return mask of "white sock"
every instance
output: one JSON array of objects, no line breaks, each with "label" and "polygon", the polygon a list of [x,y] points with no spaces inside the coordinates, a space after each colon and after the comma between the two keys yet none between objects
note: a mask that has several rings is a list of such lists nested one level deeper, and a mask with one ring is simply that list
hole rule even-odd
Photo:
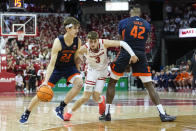
[{"label": "white sock", "polygon": [[157,105],[157,107],[160,113],[164,115],[165,115],[165,112],[161,104]]},{"label": "white sock", "polygon": [[72,114],[72,109],[69,109],[67,113]]},{"label": "white sock", "polygon": [[105,115],[106,115],[110,112],[110,108],[111,104],[106,104],[106,106]]},{"label": "white sock", "polygon": [[103,99],[101,95],[100,97],[100,101],[99,99],[98,103],[102,103],[103,101]]}]

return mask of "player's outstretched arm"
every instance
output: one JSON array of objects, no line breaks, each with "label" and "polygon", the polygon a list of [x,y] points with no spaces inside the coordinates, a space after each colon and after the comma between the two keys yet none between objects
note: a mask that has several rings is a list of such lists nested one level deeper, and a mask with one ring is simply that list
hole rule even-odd
[{"label": "player's outstretched arm", "polygon": [[61,47],[60,42],[58,38],[57,37],[54,41],[51,53],[51,58],[47,68],[45,79],[42,85],[47,85],[49,79],[52,73],[53,72],[57,57],[58,53],[61,49]]},{"label": "player's outstretched arm", "polygon": [[120,46],[124,48],[131,56],[129,64],[130,63],[136,63],[139,59],[138,58],[135,54],[130,46],[125,42],[124,41],[110,40],[103,39],[103,43],[105,48],[112,47],[116,47]]}]

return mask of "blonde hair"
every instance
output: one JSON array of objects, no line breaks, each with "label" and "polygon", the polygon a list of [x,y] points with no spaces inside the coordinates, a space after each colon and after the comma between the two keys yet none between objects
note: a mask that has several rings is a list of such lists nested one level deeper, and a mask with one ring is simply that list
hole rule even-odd
[{"label": "blonde hair", "polygon": [[93,31],[92,31],[88,33],[87,38],[90,39],[98,39],[99,38],[99,34],[97,32]]}]

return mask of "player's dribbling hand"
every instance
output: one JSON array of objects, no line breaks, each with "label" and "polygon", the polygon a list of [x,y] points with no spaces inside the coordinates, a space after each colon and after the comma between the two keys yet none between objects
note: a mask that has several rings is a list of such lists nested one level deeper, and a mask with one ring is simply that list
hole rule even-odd
[{"label": "player's dribbling hand", "polygon": [[39,88],[45,85],[49,85],[46,83],[49,83],[44,81],[38,88],[37,86],[37,90],[41,89]]},{"label": "player's dribbling hand", "polygon": [[135,56],[131,56],[129,63],[129,64],[134,63],[135,63],[140,60],[138,58],[135,54]]}]

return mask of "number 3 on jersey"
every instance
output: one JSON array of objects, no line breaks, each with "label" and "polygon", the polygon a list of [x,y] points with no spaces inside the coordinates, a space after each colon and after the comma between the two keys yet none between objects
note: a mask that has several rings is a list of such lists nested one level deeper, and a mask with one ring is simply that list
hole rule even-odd
[{"label": "number 3 on jersey", "polygon": [[100,63],[100,57],[99,56],[94,59],[96,59],[96,63]]},{"label": "number 3 on jersey", "polygon": [[[134,26],[131,31],[130,33],[131,37],[132,35],[134,38],[143,39],[145,38],[141,35],[144,33],[145,33],[145,27],[141,26],[134,25]],[[138,27],[140,31],[141,29],[141,31],[138,32]]]}]

